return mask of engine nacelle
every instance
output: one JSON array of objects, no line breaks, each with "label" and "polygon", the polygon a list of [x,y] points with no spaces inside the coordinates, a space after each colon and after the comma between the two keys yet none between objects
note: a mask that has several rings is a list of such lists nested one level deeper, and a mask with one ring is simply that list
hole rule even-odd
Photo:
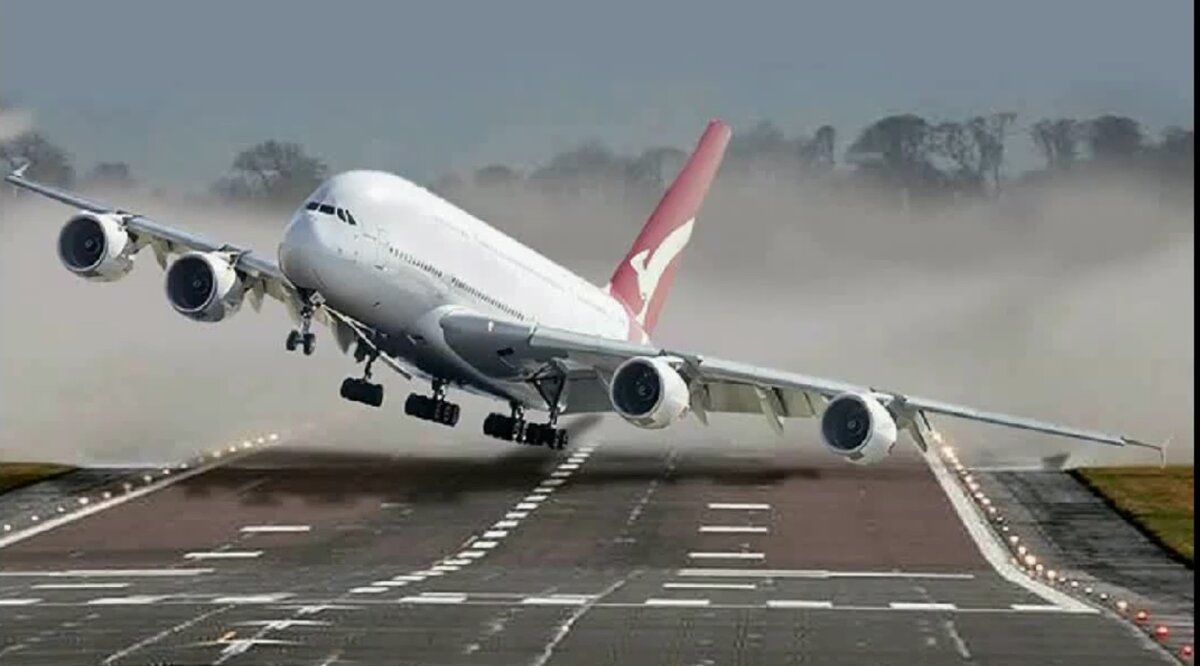
[{"label": "engine nacelle", "polygon": [[617,413],[636,426],[649,429],[661,429],[683,418],[690,408],[690,393],[684,379],[666,359],[661,357],[634,357],[621,364],[614,372],[610,387],[610,399]]},{"label": "engine nacelle", "polygon": [[822,440],[831,451],[857,464],[868,464],[886,457],[897,439],[898,434],[896,422],[885,407],[872,396],[854,393],[843,393],[831,400],[822,414],[820,428]]},{"label": "engine nacelle", "polygon": [[93,281],[114,281],[132,271],[135,251],[134,244],[119,218],[114,215],[83,212],[71,218],[60,231],[57,244],[60,261],[72,273]]},{"label": "engine nacelle", "polygon": [[168,299],[176,311],[193,320],[208,322],[216,322],[226,318],[236,312],[242,304],[245,288],[238,273],[226,258],[216,253],[189,252],[176,259],[166,272],[165,286]]}]

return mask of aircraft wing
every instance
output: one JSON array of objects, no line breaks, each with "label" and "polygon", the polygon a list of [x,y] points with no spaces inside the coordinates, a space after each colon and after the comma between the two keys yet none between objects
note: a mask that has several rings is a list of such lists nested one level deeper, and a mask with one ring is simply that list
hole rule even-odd
[{"label": "aircraft wing", "polygon": [[1116,446],[1136,446],[1163,452],[1164,447],[1123,436],[1053,424],[845,382],[725,360],[643,344],[610,339],[519,322],[502,321],[469,311],[445,315],[441,323],[447,341],[458,353],[486,374],[511,378],[536,375],[552,365],[563,371],[569,384],[565,413],[613,411],[606,389],[616,367],[632,357],[664,357],[678,370],[689,387],[692,411],[705,423],[708,413],[761,413],[776,432],[782,432],[784,419],[819,416],[830,399],[848,392],[874,397],[895,417],[898,427],[908,431],[922,449],[938,437],[928,422],[928,414],[940,415]]},{"label": "aircraft wing", "polygon": [[[299,291],[286,277],[273,259],[229,243],[220,243],[155,221],[147,217],[103,204],[73,193],[25,178],[26,164],[5,177],[5,181],[19,188],[33,192],[83,211],[99,215],[116,215],[134,242],[135,252],[150,246],[160,267],[166,269],[170,256],[192,251],[225,253],[246,286],[246,291],[253,308],[258,312],[265,294],[284,304],[293,319],[299,320],[304,301]],[[339,348],[345,353],[356,339],[373,349],[377,349],[369,328],[319,302],[313,313],[313,320],[329,327]],[[379,357],[403,376],[410,377],[410,373],[384,352]]]}]

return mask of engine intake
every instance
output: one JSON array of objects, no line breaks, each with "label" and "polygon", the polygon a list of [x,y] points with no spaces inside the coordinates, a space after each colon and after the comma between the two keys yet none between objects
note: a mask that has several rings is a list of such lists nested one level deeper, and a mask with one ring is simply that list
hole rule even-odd
[{"label": "engine intake", "polygon": [[660,357],[634,357],[622,363],[614,373],[610,387],[610,398],[615,409],[622,417],[637,426],[650,429],[661,429],[684,417],[690,407],[690,393],[684,380],[667,359]]},{"label": "engine intake", "polygon": [[234,313],[240,308],[244,294],[244,286],[240,277],[229,261],[219,254],[194,252],[180,256],[168,269],[165,278],[166,293],[169,301],[176,311],[193,320],[208,322],[221,321]]},{"label": "engine intake", "polygon": [[129,273],[133,268],[134,244],[120,220],[116,216],[80,213],[68,221],[60,232],[57,245],[60,261],[72,273],[94,281],[114,281]]},{"label": "engine intake", "polygon": [[897,426],[891,415],[879,401],[868,395],[846,393],[837,396],[827,405],[821,419],[821,434],[823,442],[833,452],[857,464],[867,464],[886,457],[897,438]]}]

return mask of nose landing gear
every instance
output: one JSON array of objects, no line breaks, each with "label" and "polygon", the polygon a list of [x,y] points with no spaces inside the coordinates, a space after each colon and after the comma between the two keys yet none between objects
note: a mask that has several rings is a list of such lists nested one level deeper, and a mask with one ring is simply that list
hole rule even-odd
[{"label": "nose landing gear", "polygon": [[289,352],[294,351],[300,346],[304,355],[311,356],[315,348],[315,334],[310,332],[315,309],[312,295],[303,298],[304,303],[300,310],[301,324],[300,329],[290,331],[286,340],[286,348]]}]

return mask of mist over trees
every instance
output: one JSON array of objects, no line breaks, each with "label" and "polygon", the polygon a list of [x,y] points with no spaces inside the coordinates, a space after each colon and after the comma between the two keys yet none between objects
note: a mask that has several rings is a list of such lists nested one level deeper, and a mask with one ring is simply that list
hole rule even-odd
[{"label": "mist over trees", "polygon": [[[793,137],[768,120],[735,132],[727,152],[722,173],[768,179],[778,184],[813,182],[834,187],[861,187],[903,193],[903,201],[933,203],[995,197],[1015,188],[1112,172],[1140,175],[1191,192],[1194,169],[1194,130],[1171,126],[1155,134],[1134,118],[1108,114],[1093,118],[1045,118],[1023,123],[1015,113],[1003,111],[956,120],[932,119],[916,114],[886,115],[858,131],[841,147],[837,130],[829,124]],[[451,198],[469,189],[498,192],[521,187],[549,196],[599,195],[639,201],[658,196],[682,166],[690,146],[650,146],[636,154],[622,155],[595,141],[588,141],[552,156],[539,166],[526,170],[496,162],[466,174],[449,173],[431,183],[432,189]],[[329,175],[327,163],[297,143],[269,140],[242,149],[232,157],[229,169],[209,187],[209,194],[226,201],[285,208],[294,207]],[[27,129],[14,136],[0,137],[0,163],[10,169],[29,161],[29,177],[61,187],[131,188],[138,184],[129,163],[101,160],[77,180],[71,154],[35,130]],[[1008,160],[1019,141],[1041,160],[1039,166],[1017,173]]]}]

